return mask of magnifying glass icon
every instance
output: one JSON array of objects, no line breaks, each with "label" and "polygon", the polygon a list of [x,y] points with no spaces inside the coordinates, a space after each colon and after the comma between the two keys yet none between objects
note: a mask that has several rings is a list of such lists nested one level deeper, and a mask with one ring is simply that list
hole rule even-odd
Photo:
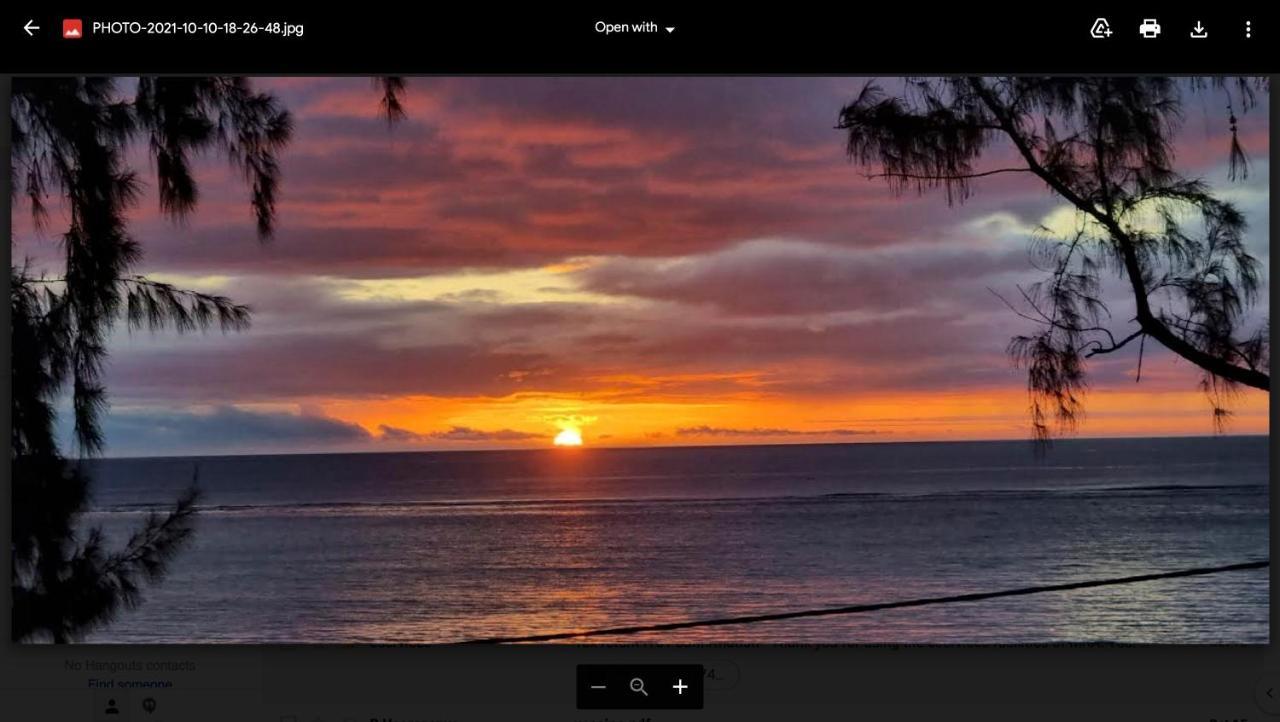
[{"label": "magnifying glass icon", "polygon": [[637,677],[630,680],[629,686],[631,691],[640,693],[647,697],[648,696],[643,679]]}]

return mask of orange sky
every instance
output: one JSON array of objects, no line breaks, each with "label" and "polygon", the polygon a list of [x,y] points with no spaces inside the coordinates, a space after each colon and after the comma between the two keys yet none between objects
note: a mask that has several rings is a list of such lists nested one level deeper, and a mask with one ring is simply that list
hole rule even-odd
[{"label": "orange sky", "polygon": [[[1011,389],[994,389],[985,392],[896,394],[820,399],[800,404],[792,400],[764,397],[682,399],[644,398],[628,401],[597,400],[588,395],[550,396],[537,393],[499,398],[434,399],[429,397],[410,397],[380,401],[331,400],[320,405],[334,417],[352,421],[375,433],[383,424],[425,435],[455,426],[476,429],[508,428],[540,435],[536,438],[503,442],[503,447],[546,446],[557,429],[580,429],[586,444],[608,446],[761,443],[831,443],[1022,438],[1028,434],[1026,394]],[[1084,436],[1134,436],[1199,435],[1212,433],[1206,398],[1196,391],[1159,392],[1108,390],[1090,396],[1087,417],[1080,431]],[[1233,407],[1235,415],[1229,427],[1230,433],[1265,434],[1269,431],[1267,396],[1259,392],[1246,392]]]},{"label": "orange sky", "polygon": [[[965,204],[951,208],[939,194],[896,196],[848,162],[833,120],[866,81],[854,78],[422,78],[409,83],[408,121],[390,129],[376,117],[376,97],[364,78],[259,80],[295,113],[296,136],[283,154],[278,233],[270,245],[257,244],[241,177],[212,160],[200,165],[201,206],[183,227],[161,219],[150,196],[137,210],[132,229],[146,254],[138,269],[161,280],[229,296],[254,307],[254,325],[245,334],[184,337],[117,332],[106,378],[113,405],[106,426],[109,455],[542,447],[564,428],[576,428],[594,446],[892,441],[1026,438],[1029,434],[1025,376],[1003,353],[1009,337],[1032,330],[988,291],[1007,293],[1040,277],[1027,257],[1027,241],[1039,225],[1069,232],[1080,220],[1042,187],[1018,177],[994,176]],[[1148,342],[1138,385],[1136,348],[1092,360],[1084,436],[1212,434],[1210,409],[1193,368]],[[1248,181],[1227,183],[1224,124],[1195,113],[1178,144],[1179,167],[1210,182],[1251,218],[1250,246],[1269,265],[1266,107],[1242,117],[1241,133],[1253,162]],[[56,263],[56,225],[38,235],[18,202],[14,214],[15,256]],[[1230,433],[1268,434],[1268,395],[1244,390],[1234,401]],[[1120,332],[1132,315],[1123,285],[1105,289]],[[150,193],[154,186],[141,151],[136,154]]]}]

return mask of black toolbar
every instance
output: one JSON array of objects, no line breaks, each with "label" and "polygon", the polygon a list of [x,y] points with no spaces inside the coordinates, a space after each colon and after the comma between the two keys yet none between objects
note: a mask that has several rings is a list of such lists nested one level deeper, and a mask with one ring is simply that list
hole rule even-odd
[{"label": "black toolbar", "polygon": [[934,9],[903,4],[896,9],[735,11],[667,10],[639,5],[625,11],[606,4],[591,10],[382,10],[367,4],[348,10],[215,12],[173,10],[159,13],[96,12],[41,4],[7,10],[3,21],[3,71],[14,73],[109,73],[518,74],[637,73],[775,74],[1074,73],[1262,74],[1280,70],[1269,9],[1201,13],[1110,13],[1106,8],[1047,10]]}]

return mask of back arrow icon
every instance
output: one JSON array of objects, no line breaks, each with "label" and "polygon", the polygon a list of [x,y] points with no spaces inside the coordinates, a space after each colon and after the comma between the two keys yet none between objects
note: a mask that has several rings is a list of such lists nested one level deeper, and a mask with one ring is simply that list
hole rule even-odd
[{"label": "back arrow icon", "polygon": [[34,20],[28,20],[26,24],[23,27],[29,36],[34,36],[34,31],[40,29],[40,26],[34,24]]}]

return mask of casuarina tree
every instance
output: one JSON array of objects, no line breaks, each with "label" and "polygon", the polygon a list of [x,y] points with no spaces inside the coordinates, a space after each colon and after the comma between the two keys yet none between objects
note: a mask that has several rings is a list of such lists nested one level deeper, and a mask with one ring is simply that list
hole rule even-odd
[{"label": "casuarina tree", "polygon": [[[243,173],[258,234],[265,239],[272,233],[279,170],[276,156],[291,136],[291,117],[271,95],[257,92],[241,78],[141,78],[126,84],[110,78],[15,78],[12,95],[12,171],[15,193],[25,195],[37,228],[47,228],[54,217],[67,219],[67,227],[57,229],[63,262],[59,276],[34,275],[25,263],[11,267],[12,355],[13,639],[71,641],[109,621],[120,609],[139,604],[141,584],[162,578],[168,562],[190,536],[197,493],[194,485],[164,513],[153,513],[116,546],[110,546],[99,528],[85,529],[83,523],[91,482],[79,460],[103,452],[101,418],[107,399],[102,380],[109,333],[119,321],[133,328],[187,332],[215,328],[230,332],[248,327],[249,309],[224,297],[176,288],[135,273],[143,251],[129,233],[128,215],[142,195],[137,171],[129,166],[129,150],[141,144],[154,166],[160,211],[177,220],[189,215],[198,203],[198,187],[191,168],[195,155],[220,152]],[[74,452],[65,452],[55,431],[58,412],[70,408]]]},{"label": "casuarina tree", "polygon": [[[1230,134],[1228,174],[1233,180],[1247,175],[1248,164],[1237,136],[1237,115],[1253,107],[1257,94],[1270,92],[1267,79],[1204,80],[1151,77],[1105,78],[959,77],[939,79],[909,79],[893,94],[873,82],[840,112],[839,128],[846,132],[849,159],[874,169],[893,191],[942,189],[949,203],[965,202],[980,180],[1011,173],[1031,177],[1076,210],[1080,221],[1073,233],[1058,235],[1045,227],[1033,240],[1032,257],[1045,278],[1019,290],[1013,302],[1000,295],[1015,313],[1035,324],[1032,332],[1012,338],[1008,352],[1026,370],[1033,434],[1040,441],[1075,429],[1084,409],[1089,359],[1134,348],[1139,380],[1145,343],[1152,340],[1197,367],[1217,425],[1226,420],[1231,393],[1244,386],[1269,391],[1269,322],[1253,313],[1264,270],[1245,244],[1246,218],[1235,205],[1216,194],[1202,179],[1183,176],[1175,168],[1175,141],[1189,97],[1204,94],[1226,99]],[[1133,312],[1114,317],[1102,290],[1109,277],[1124,287]]]}]

